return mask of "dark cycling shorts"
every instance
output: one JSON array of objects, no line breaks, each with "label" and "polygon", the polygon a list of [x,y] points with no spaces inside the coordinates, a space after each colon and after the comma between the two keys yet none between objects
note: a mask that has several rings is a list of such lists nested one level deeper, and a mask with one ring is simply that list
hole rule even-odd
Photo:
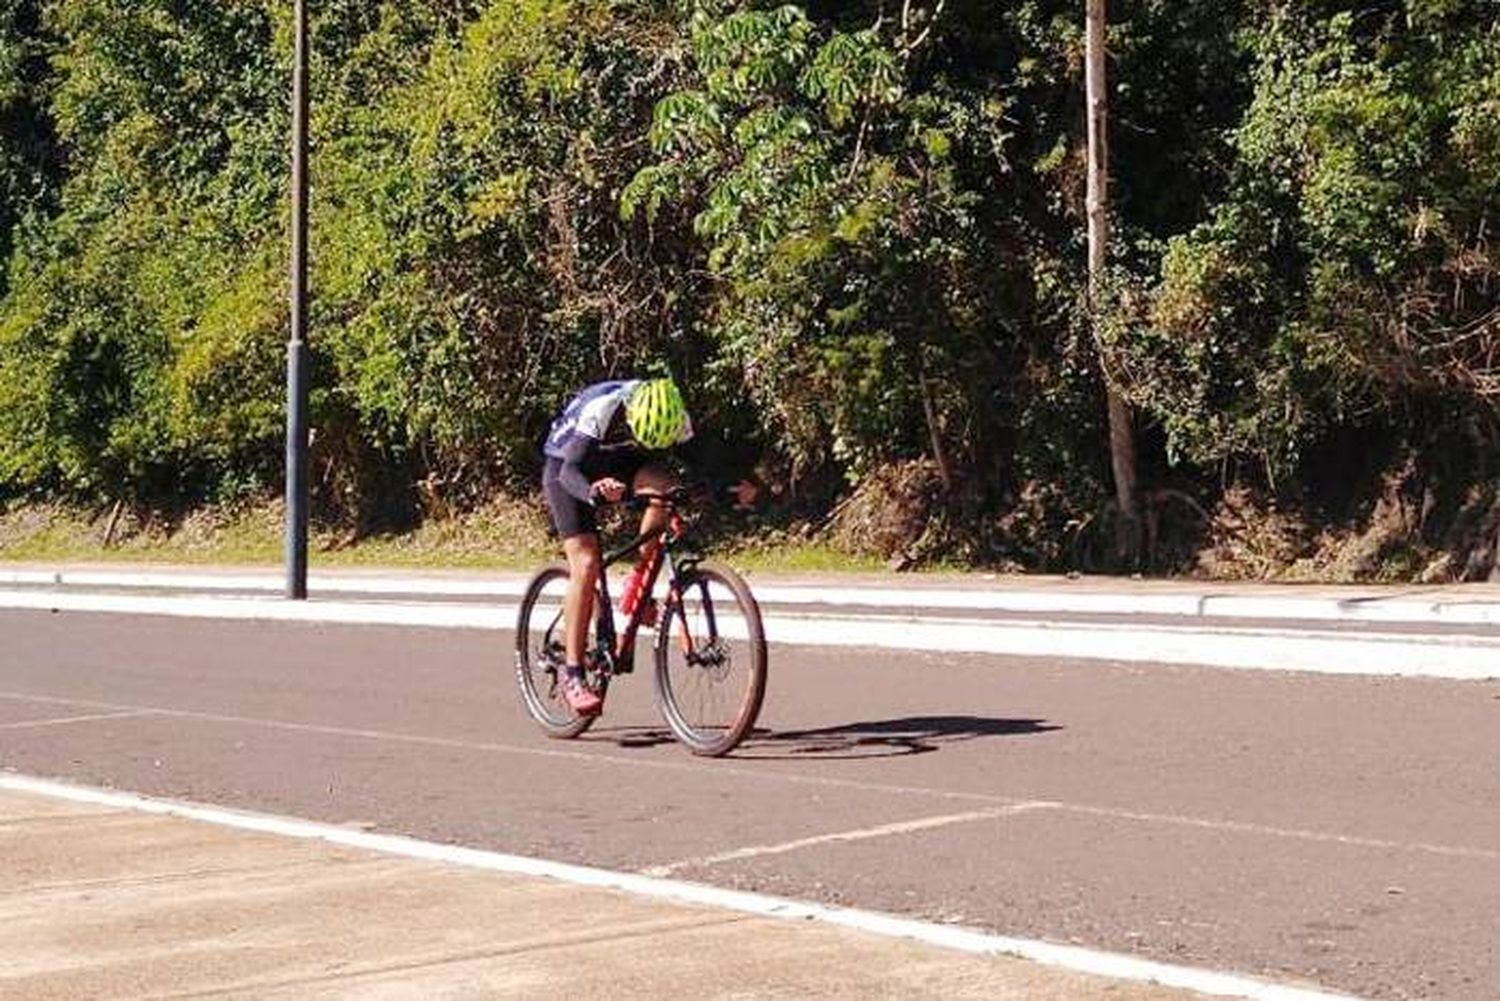
[{"label": "dark cycling shorts", "polygon": [[[563,464],[561,460],[548,458],[543,470],[542,488],[554,529],[560,538],[567,539],[582,535],[597,534],[599,530],[594,506],[578,500],[562,486],[559,477]],[[605,478],[614,478],[631,487],[637,473],[646,463],[645,456],[613,458],[587,467],[584,471],[592,483]]]}]

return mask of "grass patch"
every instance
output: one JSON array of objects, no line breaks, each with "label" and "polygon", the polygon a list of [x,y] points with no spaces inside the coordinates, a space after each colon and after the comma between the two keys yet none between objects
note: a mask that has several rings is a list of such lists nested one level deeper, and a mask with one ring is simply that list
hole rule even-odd
[{"label": "grass patch", "polygon": [[721,551],[710,548],[709,552],[741,570],[770,573],[864,573],[881,571],[887,569],[881,560],[849,553],[823,543],[802,541],[760,545],[753,543],[744,543]]},{"label": "grass patch", "polygon": [[251,517],[208,528],[200,519],[191,519],[176,531],[149,519],[142,523],[126,512],[117,516],[108,511],[98,514],[53,505],[30,505],[11,508],[0,517],[0,559],[15,562],[119,562],[244,563],[275,562],[279,549],[279,536],[269,526]]},{"label": "grass patch", "polygon": [[[0,562],[49,563],[141,563],[252,566],[277,566],[283,561],[283,509],[278,501],[231,509],[202,509],[174,523],[129,512],[87,511],[55,505],[15,505],[0,513]],[[346,532],[315,528],[310,539],[310,560],[315,566],[526,571],[561,557],[561,546],[550,534],[544,513],[534,502],[501,499],[463,516],[429,521],[409,532],[352,537]],[[884,570],[881,559],[851,554],[823,540],[764,526],[718,524],[695,536],[696,548],[744,570],[766,573],[852,573]],[[629,527],[611,524],[606,541],[627,538]]]}]

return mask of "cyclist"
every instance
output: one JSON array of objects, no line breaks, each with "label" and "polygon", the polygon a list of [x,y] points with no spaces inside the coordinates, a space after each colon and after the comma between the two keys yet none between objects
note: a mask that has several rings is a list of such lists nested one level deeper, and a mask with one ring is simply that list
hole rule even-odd
[{"label": "cyclist", "polygon": [[[676,487],[676,477],[658,460],[662,452],[692,440],[693,426],[679,387],[670,379],[607,381],[586,387],[572,399],[552,424],[544,449],[543,491],[554,527],[562,539],[570,576],[564,603],[566,665],[560,688],[569,707],[580,715],[599,715],[603,700],[586,685],[583,664],[597,581],[603,565],[595,510],[599,503],[617,503],[631,494],[663,494]],[[641,519],[642,535],[664,530],[668,515],[660,505],[648,505]],[[638,570],[628,578],[621,590],[621,608],[630,615],[643,584]],[[758,488],[744,481],[734,488],[742,504],[752,504]],[[648,546],[641,555],[648,559],[654,554]]]}]

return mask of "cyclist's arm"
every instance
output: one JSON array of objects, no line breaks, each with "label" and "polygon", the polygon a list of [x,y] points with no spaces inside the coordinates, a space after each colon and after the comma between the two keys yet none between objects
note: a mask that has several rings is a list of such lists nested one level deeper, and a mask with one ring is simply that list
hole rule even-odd
[{"label": "cyclist's arm", "polygon": [[561,450],[560,458],[562,463],[558,476],[558,482],[568,494],[581,502],[592,505],[596,500],[592,483],[583,470],[583,464],[599,444],[598,440],[580,435],[567,442]]}]

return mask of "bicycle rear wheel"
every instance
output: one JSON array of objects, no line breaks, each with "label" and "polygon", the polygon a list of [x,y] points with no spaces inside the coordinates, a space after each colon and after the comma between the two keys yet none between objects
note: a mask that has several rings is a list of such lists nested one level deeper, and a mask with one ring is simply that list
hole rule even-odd
[{"label": "bicycle rear wheel", "polygon": [[539,572],[528,585],[520,607],[516,632],[516,676],[525,709],[549,736],[560,739],[571,739],[579,736],[589,728],[597,717],[580,717],[568,706],[561,692],[560,681],[565,662],[563,605],[570,574],[565,566],[556,565]]},{"label": "bicycle rear wheel", "polygon": [[767,678],[767,652],[760,612],[749,587],[737,573],[720,565],[708,563],[694,567],[679,579],[680,592],[668,595],[655,641],[656,695],[659,709],[673,734],[697,755],[716,757],[731,752],[753,729],[763,702]]}]

